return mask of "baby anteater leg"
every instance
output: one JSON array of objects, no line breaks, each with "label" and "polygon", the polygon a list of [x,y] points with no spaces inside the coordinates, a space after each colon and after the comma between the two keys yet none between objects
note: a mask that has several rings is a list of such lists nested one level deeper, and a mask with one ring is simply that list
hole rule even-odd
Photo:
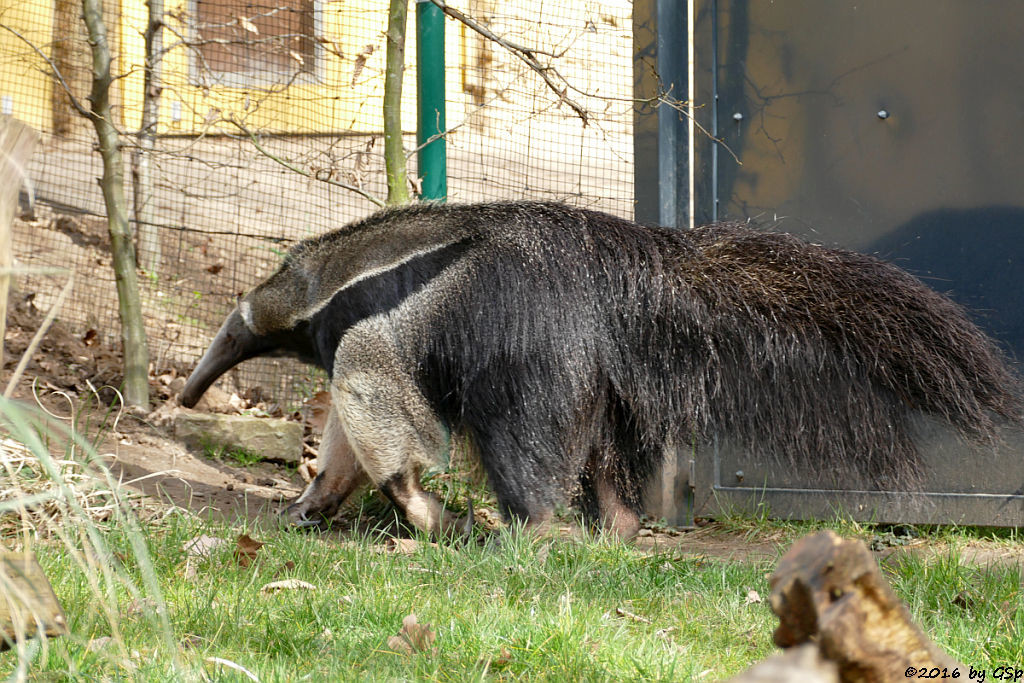
[{"label": "baby anteater leg", "polygon": [[349,443],[336,409],[332,403],[326,423],[317,461],[317,475],[302,494],[287,510],[290,521],[299,526],[318,525],[331,519],[341,505],[359,486],[367,481],[366,475]]}]

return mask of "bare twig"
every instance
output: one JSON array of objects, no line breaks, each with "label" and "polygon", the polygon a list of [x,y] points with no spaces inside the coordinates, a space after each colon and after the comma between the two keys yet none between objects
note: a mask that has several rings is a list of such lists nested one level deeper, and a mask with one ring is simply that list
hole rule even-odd
[{"label": "bare twig", "polygon": [[445,138],[449,135],[468,123],[473,115],[486,109],[495,101],[502,97],[501,93],[496,93],[484,102],[481,103],[472,110],[466,113],[462,121],[446,129],[431,136],[421,144],[406,154],[407,161],[424,148],[436,140],[441,138]]},{"label": "bare twig", "polygon": [[585,126],[589,121],[589,112],[566,94],[570,88],[567,80],[554,66],[542,64],[537,58],[537,54],[555,58],[561,55],[534,48],[520,45],[503,38],[464,13],[448,6],[443,0],[429,0],[447,15],[463,24],[483,37],[501,46],[518,58],[539,75],[551,91],[558,96],[559,101],[568,105],[579,117]]},{"label": "bare twig", "polygon": [[91,119],[94,115],[91,111],[81,104],[72,92],[55,63],[37,46],[30,41],[15,29],[5,24],[0,24],[0,26],[13,34],[31,48],[37,55],[43,59],[52,71],[59,84],[68,96],[73,108],[83,117]]},{"label": "bare twig", "polygon": [[261,145],[256,135],[232,115],[221,119],[233,125],[246,135],[257,150],[271,160],[292,171],[305,177],[332,185],[356,193],[380,208],[386,205],[384,201],[356,186],[327,178],[319,177],[304,170],[268,151]]}]

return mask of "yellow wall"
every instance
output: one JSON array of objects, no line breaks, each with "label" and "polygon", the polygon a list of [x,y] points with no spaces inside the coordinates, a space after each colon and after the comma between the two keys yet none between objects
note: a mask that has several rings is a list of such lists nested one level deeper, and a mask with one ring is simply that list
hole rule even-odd
[{"label": "yellow wall", "polygon": [[[239,132],[223,119],[236,119],[252,131],[302,133],[376,132],[382,129],[382,104],[386,43],[387,3],[383,0],[348,0],[322,3],[322,37],[331,43],[321,53],[315,81],[290,85],[287,89],[255,85],[250,87],[200,86],[190,72],[189,53],[180,45],[166,54],[164,66],[160,133]],[[124,117],[127,128],[137,128],[141,116],[143,48],[142,32],[147,14],[142,0],[122,0],[123,69],[132,73],[125,81]],[[410,1],[403,100],[403,128],[415,131],[415,3]],[[446,50],[450,65],[458,56],[458,32],[452,22],[446,19]],[[449,102],[456,98],[459,84],[449,76],[448,83]],[[176,8],[169,1],[167,9],[171,12],[188,9],[188,0],[181,0]],[[169,31],[165,32],[165,46],[172,46],[180,40]],[[180,121],[172,121],[173,102],[180,102]],[[366,61],[356,73],[361,53]],[[186,29],[179,24],[172,28],[183,33]]]},{"label": "yellow wall", "polygon": [[[160,133],[239,132],[221,119],[235,118],[253,131],[299,133],[379,132],[382,128],[382,103],[386,46],[387,1],[383,0],[349,0],[322,3],[322,36],[331,44],[321,52],[315,80],[277,89],[264,84],[248,87],[200,86],[190,74],[189,52],[179,44],[168,52],[164,60]],[[53,84],[44,61],[23,41],[5,29],[0,29],[0,97],[11,96],[14,115],[41,131],[53,130],[51,103]],[[120,53],[112,67],[115,74],[128,74],[121,80],[120,107],[114,107],[118,124],[129,130],[137,129],[141,118],[146,12],[145,0],[120,0]],[[0,24],[13,28],[49,55],[53,34],[53,0],[0,0]],[[410,2],[403,101],[403,127],[408,131],[415,130],[416,83],[415,78],[415,2]],[[462,112],[451,110],[462,97],[456,70],[460,56],[458,26],[446,19],[449,120],[458,120]],[[188,0],[168,0],[166,9],[173,15],[190,9]],[[164,36],[166,48],[181,42],[169,29]],[[180,121],[171,120],[175,101],[180,105]],[[182,35],[187,35],[183,24],[172,25]],[[357,61],[365,61],[357,72]]]},{"label": "yellow wall", "polygon": [[[47,131],[51,129],[52,114],[51,110],[52,82],[44,72],[45,62],[21,39],[5,28],[0,28],[0,103],[9,96],[15,116],[38,130]],[[40,47],[47,46],[52,40],[52,23],[53,17],[52,0],[0,0],[0,25],[12,28],[33,44]]]}]

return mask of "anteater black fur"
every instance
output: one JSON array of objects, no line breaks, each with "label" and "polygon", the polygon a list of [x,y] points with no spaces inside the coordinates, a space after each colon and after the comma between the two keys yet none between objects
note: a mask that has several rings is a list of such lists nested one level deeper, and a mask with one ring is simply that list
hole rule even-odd
[{"label": "anteater black fur", "polygon": [[[954,303],[896,267],[872,257],[806,243],[790,235],[762,232],[737,224],[718,224],[687,231],[644,227],[608,215],[546,204],[515,204],[479,213],[467,207],[434,207],[426,211],[459,215],[459,222],[477,223],[487,247],[476,252],[461,297],[446,301],[425,338],[415,341],[421,380],[444,419],[473,436],[497,494],[514,513],[526,514],[525,503],[549,504],[567,489],[580,495],[585,508],[593,508],[586,473],[595,466],[612,466],[623,498],[639,510],[641,493],[668,443],[687,444],[726,434],[757,458],[822,467],[852,466],[877,486],[914,486],[920,466],[908,418],[914,410],[938,415],[974,441],[994,441],[994,415],[1018,421],[1021,409],[1015,380],[995,346]],[[486,218],[493,210],[503,214],[500,224]]]}]

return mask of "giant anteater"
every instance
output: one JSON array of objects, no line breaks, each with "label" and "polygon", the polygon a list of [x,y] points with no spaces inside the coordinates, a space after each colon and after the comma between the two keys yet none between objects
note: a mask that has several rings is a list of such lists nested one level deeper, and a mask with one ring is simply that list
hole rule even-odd
[{"label": "giant anteater", "polygon": [[843,463],[878,484],[913,484],[919,465],[908,417],[915,411],[938,416],[967,437],[984,442],[994,439],[996,418],[1021,419],[1016,379],[997,350],[954,303],[897,268],[870,256],[809,244],[792,236],[723,223],[686,231],[643,226],[602,213],[546,202],[515,201],[489,204],[428,204],[389,209],[292,247],[278,270],[239,301],[187,382],[180,401],[191,407],[214,380],[241,361],[260,355],[290,355],[324,368],[330,375],[333,406],[322,446],[318,476],[288,511],[297,524],[330,517],[358,484],[368,477],[420,528],[441,535],[459,527],[459,521],[419,485],[420,471],[446,449],[448,429],[463,434],[473,443],[505,516],[543,524],[559,501],[571,502],[624,537],[636,533],[642,492],[668,446],[727,435],[753,454],[786,463]]}]

